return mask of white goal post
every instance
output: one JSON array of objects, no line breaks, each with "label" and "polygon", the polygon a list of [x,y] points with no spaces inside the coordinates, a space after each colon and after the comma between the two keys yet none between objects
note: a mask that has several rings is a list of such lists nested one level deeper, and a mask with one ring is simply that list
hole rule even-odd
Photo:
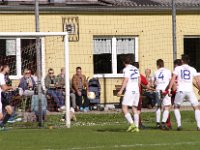
[{"label": "white goal post", "polygon": [[41,37],[54,36],[64,36],[64,42],[65,60],[65,94],[66,92],[65,96],[66,114],[66,124],[67,128],[70,128],[71,124],[70,115],[70,85],[69,78],[70,80],[69,73],[69,48],[68,37],[68,33],[66,32],[0,32],[0,37],[17,37],[32,37],[37,38]]}]

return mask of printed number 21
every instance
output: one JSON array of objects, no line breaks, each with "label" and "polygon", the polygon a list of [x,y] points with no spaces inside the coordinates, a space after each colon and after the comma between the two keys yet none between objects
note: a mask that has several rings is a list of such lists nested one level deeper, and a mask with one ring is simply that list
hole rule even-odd
[{"label": "printed number 21", "polygon": [[188,70],[181,70],[181,78],[186,80],[190,80],[190,71]]}]

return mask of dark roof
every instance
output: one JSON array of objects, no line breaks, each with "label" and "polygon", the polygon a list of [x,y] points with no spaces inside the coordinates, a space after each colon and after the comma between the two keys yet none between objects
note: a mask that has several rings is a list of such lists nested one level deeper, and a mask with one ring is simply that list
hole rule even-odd
[{"label": "dark roof", "polygon": [[[59,11],[88,11],[86,12],[93,11],[130,11],[153,11],[170,10],[171,8],[171,1],[173,0],[40,0],[40,7],[41,11],[48,11],[52,10]],[[24,10],[28,11],[30,10],[34,10],[34,0],[18,0],[14,1],[10,0],[0,0],[0,11],[6,10],[7,11],[11,11]],[[175,0],[176,4],[177,10],[191,11],[192,10],[196,11],[200,11],[200,0]]]}]

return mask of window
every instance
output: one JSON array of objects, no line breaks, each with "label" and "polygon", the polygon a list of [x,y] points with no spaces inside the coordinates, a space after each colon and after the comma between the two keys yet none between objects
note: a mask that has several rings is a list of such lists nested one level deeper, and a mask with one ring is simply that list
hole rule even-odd
[{"label": "window", "polygon": [[16,40],[14,39],[0,39],[0,62],[1,66],[3,64],[9,64],[10,68],[10,72],[12,75],[16,75],[17,71],[16,73]]},{"label": "window", "polygon": [[122,62],[122,59],[126,56],[131,56],[132,60],[132,62],[137,61],[138,61],[138,49],[138,38],[136,37],[94,37],[93,42],[94,46],[93,57],[94,73],[96,77],[97,76],[101,77],[102,75],[105,77],[112,77],[117,76],[115,77],[122,76],[122,74],[124,66]]},{"label": "window", "polygon": [[34,73],[37,69],[36,56],[36,49],[35,47],[36,43],[36,39],[18,38],[14,39],[0,39],[0,64],[8,64],[10,67],[10,73],[11,79],[19,79],[23,73],[24,69],[28,68],[32,70]]},{"label": "window", "polygon": [[188,38],[184,38],[184,54],[186,54],[190,56],[190,65],[194,67],[199,73],[200,71],[200,58],[199,60],[200,52],[200,37],[186,37]]}]

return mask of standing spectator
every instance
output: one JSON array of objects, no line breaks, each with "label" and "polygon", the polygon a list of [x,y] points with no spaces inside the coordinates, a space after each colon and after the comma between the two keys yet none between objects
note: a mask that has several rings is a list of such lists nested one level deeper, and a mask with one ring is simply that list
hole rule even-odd
[{"label": "standing spectator", "polygon": [[64,104],[64,100],[63,93],[59,90],[57,90],[57,85],[56,78],[54,74],[54,71],[51,67],[48,71],[48,73],[46,77],[45,78],[45,86],[47,90],[47,94],[51,96],[55,101],[57,105],[58,106],[60,111],[64,110],[65,108]]},{"label": "standing spectator", "polygon": [[[65,89],[65,71],[64,66],[62,69],[61,67],[61,72],[57,77],[57,81],[58,85],[61,89]],[[71,87],[70,89],[70,95],[71,107],[74,109],[76,109],[76,97],[75,92]]]},{"label": "standing spectator", "polygon": [[[88,84],[86,78],[86,76],[82,74],[82,70],[81,67],[77,67],[76,69],[76,73],[77,74],[73,75],[72,80],[72,88],[75,92],[76,96],[76,102],[79,107],[80,111],[89,111],[89,101],[87,97],[88,89]],[[81,101],[83,101],[84,98],[84,103]],[[83,99],[82,98],[83,96]]]},{"label": "standing spectator", "polygon": [[32,76],[31,78],[31,71],[29,69],[25,69],[23,75],[23,76],[20,80],[19,87],[22,88],[23,92],[23,95],[28,96],[32,96],[34,93],[35,86],[36,84],[33,78]]}]

